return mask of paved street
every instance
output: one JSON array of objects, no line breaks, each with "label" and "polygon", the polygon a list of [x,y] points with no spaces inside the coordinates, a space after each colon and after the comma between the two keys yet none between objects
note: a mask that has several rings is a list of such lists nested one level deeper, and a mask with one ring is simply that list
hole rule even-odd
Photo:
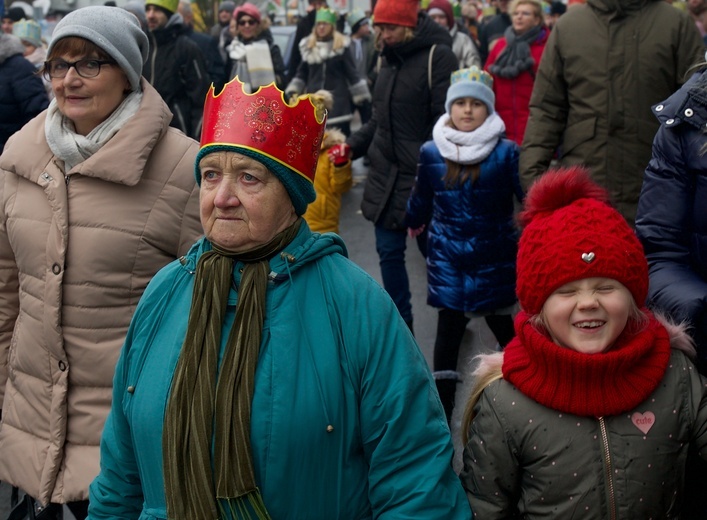
[{"label": "paved street", "polygon": [[[350,259],[359,265],[380,283],[381,279],[375,247],[373,225],[362,216],[359,208],[363,190],[363,180],[365,176],[365,169],[360,160],[354,163],[354,177],[356,183],[350,192],[345,194],[342,202],[341,225],[341,235],[347,246]],[[410,279],[413,304],[415,334],[421,349],[428,363],[432,363],[432,352],[436,330],[437,314],[436,310],[426,305],[426,274],[425,261],[417,249],[414,240],[409,240],[406,261]],[[482,320],[474,319],[469,324],[462,348],[460,367],[468,366],[470,357],[485,347],[492,348],[496,341]],[[9,510],[9,487],[3,484],[0,487],[0,519],[5,520]],[[459,449],[457,430],[462,407],[458,407],[455,412],[454,431],[455,444]],[[457,402],[463,403],[468,392],[467,383],[458,391]],[[455,461],[455,468],[460,469],[460,460],[458,452]],[[64,517],[68,520],[73,518],[67,511]]]}]

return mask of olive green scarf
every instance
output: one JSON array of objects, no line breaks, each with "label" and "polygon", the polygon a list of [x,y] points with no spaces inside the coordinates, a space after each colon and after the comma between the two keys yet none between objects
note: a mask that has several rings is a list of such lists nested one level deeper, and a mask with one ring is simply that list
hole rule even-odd
[{"label": "olive green scarf", "polygon": [[[237,255],[216,248],[203,254],[198,261],[187,332],[174,375],[164,422],[163,455],[167,515],[170,520],[189,520],[270,518],[255,482],[250,440],[250,418],[255,376],[264,320],[269,259],[291,242],[297,234],[301,223],[299,218],[294,224],[277,235],[267,244]],[[218,363],[222,328],[236,260],[244,263],[235,315],[219,374]]]}]

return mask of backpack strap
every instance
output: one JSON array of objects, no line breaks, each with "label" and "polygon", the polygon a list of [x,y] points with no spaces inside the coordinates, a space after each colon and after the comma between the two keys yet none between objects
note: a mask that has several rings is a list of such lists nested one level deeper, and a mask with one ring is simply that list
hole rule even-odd
[{"label": "backpack strap", "polygon": [[428,86],[429,90],[432,90],[432,73],[433,55],[437,44],[433,44],[433,45],[430,49],[428,57]]}]

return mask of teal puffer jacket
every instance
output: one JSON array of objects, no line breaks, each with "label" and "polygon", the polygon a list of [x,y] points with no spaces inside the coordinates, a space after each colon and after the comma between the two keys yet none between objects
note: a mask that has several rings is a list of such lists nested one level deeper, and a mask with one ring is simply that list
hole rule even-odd
[{"label": "teal puffer jacket", "polygon": [[[294,241],[271,261],[264,328],[252,404],[251,438],[256,480],[272,519],[463,519],[472,517],[463,489],[451,466],[453,450],[450,435],[426,362],[389,297],[381,287],[345,257],[345,247],[338,236],[313,234],[304,223]],[[161,271],[150,284],[136,311],[116,372],[113,407],[104,431],[101,449],[101,473],[91,485],[89,519],[122,518],[165,519],[165,503],[162,464],[163,418],[171,380],[185,334],[192,294],[195,266],[200,255],[212,247],[202,238],[180,262],[174,262]],[[224,329],[230,331],[238,293],[231,291]],[[234,267],[235,286],[240,282],[238,262]]]}]

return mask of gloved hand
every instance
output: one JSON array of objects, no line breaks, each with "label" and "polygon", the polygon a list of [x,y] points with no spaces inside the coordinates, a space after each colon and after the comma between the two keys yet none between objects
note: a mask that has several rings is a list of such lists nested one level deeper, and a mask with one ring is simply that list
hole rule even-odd
[{"label": "gloved hand", "polygon": [[424,231],[425,227],[424,223],[421,227],[413,229],[414,228],[408,228],[408,234],[410,238],[414,238],[421,234]]},{"label": "gloved hand", "polygon": [[340,167],[344,165],[349,162],[350,158],[351,150],[349,145],[345,143],[336,144],[329,148],[327,152],[330,159],[334,164],[335,167]]}]

